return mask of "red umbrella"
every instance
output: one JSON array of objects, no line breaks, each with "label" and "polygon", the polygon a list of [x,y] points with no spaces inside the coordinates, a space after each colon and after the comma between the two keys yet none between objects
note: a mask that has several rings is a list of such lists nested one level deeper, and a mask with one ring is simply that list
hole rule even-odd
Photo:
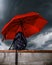
[{"label": "red umbrella", "polygon": [[47,23],[47,19],[46,21],[39,13],[34,12],[30,12],[30,13],[23,14],[14,16],[3,28],[2,31],[2,35],[3,33],[4,38],[9,40],[10,39],[14,39],[14,38],[16,34],[16,33],[20,32],[19,31],[23,33],[25,37],[28,37],[32,35],[40,32]]}]

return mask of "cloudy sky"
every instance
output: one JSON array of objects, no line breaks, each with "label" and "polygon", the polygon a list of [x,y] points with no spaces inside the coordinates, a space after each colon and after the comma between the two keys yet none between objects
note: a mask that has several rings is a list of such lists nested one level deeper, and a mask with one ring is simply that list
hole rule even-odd
[{"label": "cloudy sky", "polygon": [[[51,35],[52,35],[52,0],[0,0],[0,32],[2,30],[3,27],[12,17],[19,14],[23,14],[23,13],[31,12],[31,11],[34,11],[40,13],[40,15],[42,15],[48,21],[48,24],[44,27],[44,29],[40,32],[41,33],[35,36],[34,34],[33,36],[28,39],[28,46],[27,47],[28,49],[52,49],[52,38]],[[2,38],[2,35],[0,34],[0,38]],[[5,42],[3,42],[3,44],[6,43],[6,41]],[[9,41],[7,41],[7,43],[9,43]],[[36,40],[39,40],[36,42]],[[0,43],[2,43],[1,40]],[[42,41],[44,41],[42,42]],[[32,42],[33,42],[33,43]],[[32,44],[31,43],[32,43]],[[5,46],[4,47],[5,47]],[[45,47],[45,48],[44,48]]]}]

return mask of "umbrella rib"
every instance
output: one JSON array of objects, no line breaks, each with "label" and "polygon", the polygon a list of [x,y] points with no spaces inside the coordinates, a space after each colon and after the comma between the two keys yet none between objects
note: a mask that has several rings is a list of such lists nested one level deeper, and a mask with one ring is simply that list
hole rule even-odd
[{"label": "umbrella rib", "polygon": [[20,21],[20,27],[21,25],[22,32],[24,32],[23,29],[23,21]]},{"label": "umbrella rib", "polygon": [[[13,26],[16,26],[14,25],[9,28],[8,29],[5,34],[6,34],[7,34],[10,29],[12,29]],[[19,25],[18,26],[19,28]],[[6,36],[7,35],[5,35],[5,36]]]}]

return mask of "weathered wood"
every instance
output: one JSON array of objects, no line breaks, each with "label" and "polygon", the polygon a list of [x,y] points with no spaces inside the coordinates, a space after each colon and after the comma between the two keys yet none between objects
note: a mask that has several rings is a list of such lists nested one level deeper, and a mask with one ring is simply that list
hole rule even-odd
[{"label": "weathered wood", "polygon": [[[23,53],[52,53],[52,50],[17,50],[18,51],[16,52]],[[3,52],[10,53],[15,53],[16,51],[16,50],[0,50],[0,53],[5,53]]]}]

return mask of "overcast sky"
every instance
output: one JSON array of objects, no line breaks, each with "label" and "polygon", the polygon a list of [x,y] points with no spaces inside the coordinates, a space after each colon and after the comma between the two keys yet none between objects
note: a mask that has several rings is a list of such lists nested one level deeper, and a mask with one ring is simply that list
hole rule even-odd
[{"label": "overcast sky", "polygon": [[52,0],[0,0],[0,31],[1,29],[6,23],[7,22],[14,16],[20,14],[28,12],[33,11],[40,13],[46,20],[48,20],[49,23],[46,25],[49,27],[51,27],[52,23]]}]

